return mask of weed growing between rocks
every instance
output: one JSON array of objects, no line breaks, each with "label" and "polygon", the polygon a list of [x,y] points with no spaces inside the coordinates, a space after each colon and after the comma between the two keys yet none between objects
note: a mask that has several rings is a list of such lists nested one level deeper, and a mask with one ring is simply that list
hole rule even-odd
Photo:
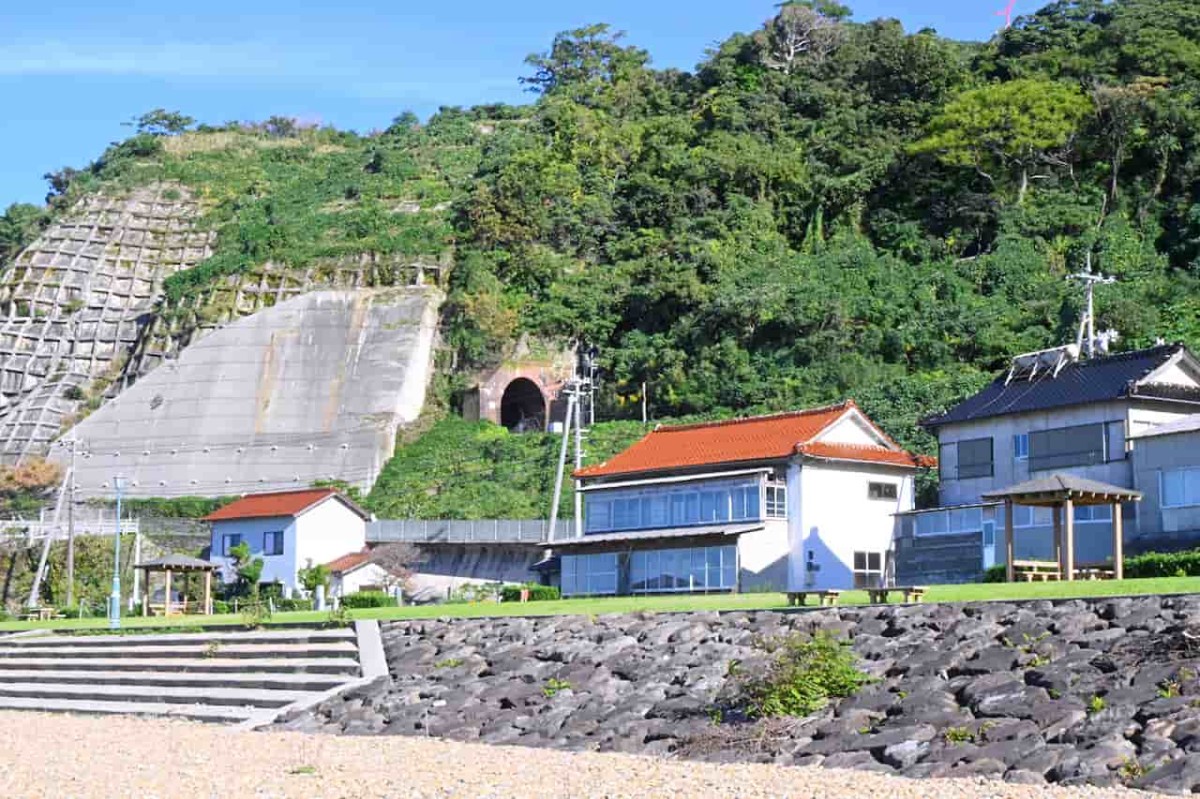
[{"label": "weed growing between rocks", "polygon": [[851,696],[863,685],[871,681],[869,676],[857,668],[855,656],[847,644],[823,632],[811,637],[801,633],[793,634],[760,642],[759,646],[772,656],[768,666],[762,674],[749,674],[733,668],[736,702],[750,719],[786,716],[807,716],[825,707],[831,699]]}]

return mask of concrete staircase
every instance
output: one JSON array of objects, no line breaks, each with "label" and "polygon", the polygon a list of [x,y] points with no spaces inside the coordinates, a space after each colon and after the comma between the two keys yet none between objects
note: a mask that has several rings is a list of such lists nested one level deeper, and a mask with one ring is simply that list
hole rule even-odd
[{"label": "concrete staircase", "polygon": [[95,635],[35,635],[0,638],[0,708],[101,714],[116,713],[174,717],[213,722],[241,722],[250,727],[269,722],[284,709],[311,704],[363,677],[356,629],[293,628],[280,630],[167,634]]}]

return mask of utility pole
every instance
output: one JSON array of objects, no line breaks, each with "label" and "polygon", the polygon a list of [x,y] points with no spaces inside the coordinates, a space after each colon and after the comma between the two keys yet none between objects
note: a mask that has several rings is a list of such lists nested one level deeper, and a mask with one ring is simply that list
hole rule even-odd
[{"label": "utility pole", "polygon": [[[583,467],[582,431],[582,403],[577,400],[575,408],[575,423],[574,427],[575,437],[575,472]],[[576,537],[580,538],[583,534],[583,498],[578,479],[574,479],[574,524]],[[576,385],[576,392],[582,394],[582,386]]]},{"label": "utility pole", "polygon": [[1085,271],[1068,276],[1068,279],[1082,283],[1086,293],[1086,309],[1081,320],[1077,336],[1077,345],[1082,353],[1086,350],[1088,359],[1095,357],[1096,334],[1095,329],[1095,313],[1094,292],[1096,284],[1103,284],[1107,285],[1117,283],[1116,278],[1092,272],[1091,252],[1088,252]]},{"label": "utility pole", "polygon": [[560,450],[556,473],[547,539],[548,543],[553,543],[556,533],[563,480],[572,420],[574,417],[577,399],[576,394],[573,389],[574,377],[567,388],[567,405]]},{"label": "utility pole", "polygon": [[74,516],[73,512],[75,500],[75,465],[76,445],[77,441],[73,431],[72,438],[64,443],[70,448],[70,465],[68,471],[67,486],[67,496],[68,528],[66,563],[67,593],[67,607],[74,607],[75,571],[75,539]]},{"label": "utility pole", "polygon": [[122,493],[126,482],[123,476],[117,475],[114,480],[116,492],[116,527],[114,533],[114,567],[109,605],[108,621],[110,629],[121,629],[120,562],[122,503]]}]

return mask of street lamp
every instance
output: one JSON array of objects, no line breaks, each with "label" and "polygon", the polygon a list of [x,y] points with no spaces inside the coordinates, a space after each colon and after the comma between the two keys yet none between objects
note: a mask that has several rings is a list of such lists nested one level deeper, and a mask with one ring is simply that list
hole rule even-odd
[{"label": "street lamp", "polygon": [[122,507],[122,493],[125,487],[125,478],[119,475],[114,478],[114,486],[116,490],[116,528],[114,538],[114,567],[108,613],[109,629],[120,629],[121,600],[120,577],[120,545]]}]

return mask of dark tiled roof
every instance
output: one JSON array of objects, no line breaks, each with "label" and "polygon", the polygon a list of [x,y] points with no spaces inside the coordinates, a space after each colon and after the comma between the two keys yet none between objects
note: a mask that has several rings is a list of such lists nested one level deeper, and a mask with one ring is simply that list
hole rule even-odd
[{"label": "dark tiled roof", "polygon": [[135,569],[162,570],[168,569],[184,571],[195,570],[216,570],[220,568],[219,564],[181,554],[170,554],[162,557],[136,564]]},{"label": "dark tiled roof", "polygon": [[1167,344],[1148,349],[1077,362],[1065,366],[1056,376],[1047,373],[1032,380],[1017,377],[1006,384],[1007,373],[1001,375],[981,391],[943,413],[923,420],[922,424],[929,427],[1002,415],[1031,412],[1052,408],[1122,399],[1133,394],[1145,397],[1171,399],[1186,399],[1194,395],[1200,401],[1200,393],[1178,387],[1134,386],[1138,382],[1185,348],[1183,344]]},{"label": "dark tiled roof", "polygon": [[1092,480],[1067,473],[1056,473],[1051,475],[1030,480],[1005,489],[984,494],[982,499],[1035,498],[1042,495],[1058,495],[1076,497],[1114,498],[1126,500],[1141,500],[1142,492]]}]

